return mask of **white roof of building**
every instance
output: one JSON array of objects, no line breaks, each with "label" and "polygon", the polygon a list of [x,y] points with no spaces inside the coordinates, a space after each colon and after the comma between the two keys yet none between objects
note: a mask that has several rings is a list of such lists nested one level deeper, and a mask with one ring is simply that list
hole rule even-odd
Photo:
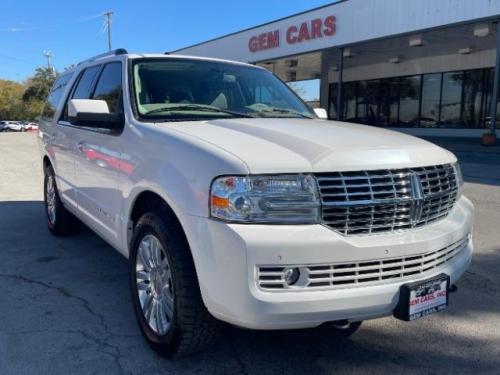
[{"label": "white roof of building", "polygon": [[[343,46],[390,37],[416,33],[451,26],[500,18],[500,0],[495,0],[343,0],[298,14],[234,33],[175,51],[187,55],[215,57],[248,62],[257,62],[317,51],[329,48]],[[314,19],[323,19],[328,16],[334,16],[336,20],[336,33],[328,37],[314,38],[300,43],[288,44],[285,35],[290,26],[300,27],[301,23],[309,23]],[[280,35],[279,46],[252,52],[249,48],[250,38],[278,30]]]}]

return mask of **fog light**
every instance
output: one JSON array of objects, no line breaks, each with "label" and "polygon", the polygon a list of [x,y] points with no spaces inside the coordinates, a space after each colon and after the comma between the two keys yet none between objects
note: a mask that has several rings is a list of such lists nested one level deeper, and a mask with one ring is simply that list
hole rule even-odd
[{"label": "fog light", "polygon": [[300,270],[297,268],[288,268],[284,270],[284,279],[288,286],[289,285],[294,285],[298,280],[300,276]]}]

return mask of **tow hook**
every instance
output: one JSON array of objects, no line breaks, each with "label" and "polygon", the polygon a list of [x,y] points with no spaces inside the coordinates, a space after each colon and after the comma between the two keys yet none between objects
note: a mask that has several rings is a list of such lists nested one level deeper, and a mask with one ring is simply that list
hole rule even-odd
[{"label": "tow hook", "polygon": [[454,293],[458,291],[458,286],[454,284],[452,285],[451,286],[449,290],[450,293]]},{"label": "tow hook", "polygon": [[339,321],[334,321],[331,323],[332,327],[336,329],[345,330],[349,329],[351,324],[350,323],[348,320],[337,320]]}]

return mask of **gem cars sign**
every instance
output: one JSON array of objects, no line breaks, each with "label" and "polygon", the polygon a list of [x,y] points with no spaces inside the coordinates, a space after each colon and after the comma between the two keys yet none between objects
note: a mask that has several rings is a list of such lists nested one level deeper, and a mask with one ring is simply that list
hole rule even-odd
[{"label": "gem cars sign", "polygon": [[[328,16],[322,19],[318,18],[295,25],[292,25],[287,28],[285,34],[285,42],[290,45],[301,43],[316,39],[333,36],[336,32],[336,20],[335,16]],[[279,48],[281,41],[281,30],[278,29],[250,37],[248,44],[249,51],[253,53],[264,50]]]}]

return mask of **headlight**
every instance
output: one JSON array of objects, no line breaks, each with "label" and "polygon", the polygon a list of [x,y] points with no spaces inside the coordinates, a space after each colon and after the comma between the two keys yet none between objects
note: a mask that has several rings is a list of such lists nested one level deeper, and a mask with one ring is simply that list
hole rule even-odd
[{"label": "headlight", "polygon": [[226,176],[217,178],[212,182],[210,197],[210,204],[211,216],[226,221],[248,223],[279,223],[283,224],[290,223],[315,223],[319,222],[320,204],[316,180],[312,175],[302,175],[250,176]]},{"label": "headlight", "polygon": [[462,191],[462,186],[463,188],[464,182],[463,176],[459,163],[457,162],[453,164],[453,166],[455,173],[458,191],[458,195],[460,196]]}]

